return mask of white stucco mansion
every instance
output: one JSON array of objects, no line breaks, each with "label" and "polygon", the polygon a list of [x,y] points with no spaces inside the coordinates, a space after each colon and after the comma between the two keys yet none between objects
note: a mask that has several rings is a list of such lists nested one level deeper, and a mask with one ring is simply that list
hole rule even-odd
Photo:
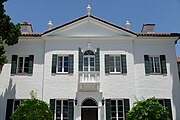
[{"label": "white stucco mansion", "polygon": [[19,39],[19,43],[10,47],[6,46],[7,55],[8,59],[8,63],[4,65],[0,74],[0,120],[9,120],[12,113],[21,102],[21,100],[30,98],[29,93],[32,89],[37,92],[37,98],[45,101],[50,104],[54,116],[54,120],[125,120],[126,113],[133,107],[133,103],[138,99],[155,97],[157,101],[168,108],[171,120],[180,120],[180,86],[177,68],[175,49],[175,44],[180,37],[180,33],[154,33],[154,24],[144,24],[141,33],[131,32],[129,21],[124,28],[116,25],[94,16],[89,14],[59,26],[52,28],[50,22],[48,31],[41,33],[34,33],[30,24],[26,23],[21,24],[22,34]]}]

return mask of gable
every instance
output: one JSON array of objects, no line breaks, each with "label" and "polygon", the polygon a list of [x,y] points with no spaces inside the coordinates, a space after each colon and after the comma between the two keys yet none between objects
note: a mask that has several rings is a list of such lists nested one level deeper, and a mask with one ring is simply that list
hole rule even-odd
[{"label": "gable", "polygon": [[43,36],[50,37],[132,37],[136,36],[136,34],[132,32],[120,27],[107,22],[95,17],[91,16],[92,17],[83,17],[82,19],[80,18],[76,20],[72,21],[61,26],[59,26],[51,30],[47,31],[43,34]]}]

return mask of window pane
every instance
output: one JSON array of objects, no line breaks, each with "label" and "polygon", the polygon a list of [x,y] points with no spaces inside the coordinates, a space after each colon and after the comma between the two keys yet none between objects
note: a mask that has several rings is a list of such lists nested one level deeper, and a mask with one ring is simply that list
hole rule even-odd
[{"label": "window pane", "polygon": [[164,101],[162,100],[157,100],[160,104],[164,106]]},{"label": "window pane", "polygon": [[65,56],[64,59],[64,72],[68,72],[69,66],[69,60],[68,56]]},{"label": "window pane", "polygon": [[154,62],[153,57],[150,57],[151,70],[151,73],[154,73]]},{"label": "window pane", "polygon": [[84,57],[84,71],[88,71],[88,57]]},{"label": "window pane", "polygon": [[14,103],[14,111],[17,109],[20,104],[20,100],[15,100]]},{"label": "window pane", "polygon": [[67,100],[63,100],[63,120],[66,120],[68,117],[68,101]]},{"label": "window pane", "polygon": [[116,72],[121,72],[120,67],[121,63],[120,60],[120,56],[116,56]]},{"label": "window pane", "polygon": [[155,71],[156,73],[160,73],[160,68],[159,57],[154,57],[155,67]]},{"label": "window pane", "polygon": [[58,56],[58,72],[62,72],[62,60],[63,60],[62,56]]},{"label": "window pane", "polygon": [[57,100],[56,103],[56,120],[60,120],[61,118],[61,100]]},{"label": "window pane", "polygon": [[114,58],[115,57],[111,56],[109,58],[109,63],[110,67],[109,65],[110,69],[110,72],[115,72],[114,69],[115,69],[114,66]]},{"label": "window pane", "polygon": [[24,73],[28,73],[29,63],[29,57],[25,57],[24,69]]},{"label": "window pane", "polygon": [[18,73],[22,73],[23,71],[23,57],[19,57],[18,68]]}]

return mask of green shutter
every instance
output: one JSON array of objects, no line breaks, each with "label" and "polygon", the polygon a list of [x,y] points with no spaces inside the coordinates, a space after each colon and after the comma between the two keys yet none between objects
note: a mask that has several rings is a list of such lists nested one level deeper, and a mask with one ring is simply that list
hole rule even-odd
[{"label": "green shutter", "polygon": [[74,118],[74,100],[73,99],[69,99],[68,102],[68,120],[73,120]]},{"label": "green shutter", "polygon": [[109,73],[109,55],[105,55],[105,73]]},{"label": "green shutter", "polygon": [[169,112],[169,119],[172,120],[173,120],[172,115],[171,102],[171,100],[169,99],[164,99],[165,103],[165,106]]},{"label": "green shutter", "polygon": [[160,55],[161,69],[161,73],[163,74],[167,74],[166,62],[166,58],[165,55]]},{"label": "green shutter", "polygon": [[17,55],[12,55],[11,68],[11,74],[16,74],[17,66]]},{"label": "green shutter", "polygon": [[54,120],[55,110],[55,99],[50,99],[50,109],[52,112],[53,116],[53,120]]},{"label": "green shutter", "polygon": [[126,59],[126,55],[121,55],[121,59],[122,69],[122,73],[127,73],[127,66]]},{"label": "green shutter", "polygon": [[10,120],[11,114],[12,116],[13,108],[13,101],[15,100],[11,99],[7,99],[6,113],[6,120]]},{"label": "green shutter", "polygon": [[52,68],[51,73],[56,73],[56,69],[57,61],[57,54],[53,54],[52,59]]},{"label": "green shutter", "polygon": [[129,110],[130,110],[129,99],[124,99],[124,109],[125,117],[126,119],[126,115]]},{"label": "green shutter", "polygon": [[74,65],[74,56],[75,55],[71,54],[69,56],[69,73],[73,73]]},{"label": "green shutter", "polygon": [[150,66],[150,64],[149,55],[144,55],[144,60],[145,68],[145,72],[146,74],[150,74],[150,69],[151,71]]},{"label": "green shutter", "polygon": [[106,99],[106,120],[111,120],[111,100],[110,99]]},{"label": "green shutter", "polygon": [[83,54],[81,50],[81,48],[79,48],[79,71],[83,71]]},{"label": "green shutter", "polygon": [[34,59],[34,55],[29,55],[29,63],[28,74],[33,74],[33,67]]},{"label": "green shutter", "polygon": [[100,48],[97,48],[97,50],[95,54],[95,63],[96,71],[100,71]]}]

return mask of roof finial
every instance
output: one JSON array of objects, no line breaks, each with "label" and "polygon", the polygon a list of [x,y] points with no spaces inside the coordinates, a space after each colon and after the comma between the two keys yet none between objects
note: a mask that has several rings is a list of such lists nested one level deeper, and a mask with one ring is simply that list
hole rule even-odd
[{"label": "roof finial", "polygon": [[51,29],[53,25],[51,21],[49,21],[48,24],[48,30],[50,30]]},{"label": "roof finial", "polygon": [[88,11],[87,15],[90,16],[91,14],[91,6],[89,5],[86,7],[87,13]]}]

